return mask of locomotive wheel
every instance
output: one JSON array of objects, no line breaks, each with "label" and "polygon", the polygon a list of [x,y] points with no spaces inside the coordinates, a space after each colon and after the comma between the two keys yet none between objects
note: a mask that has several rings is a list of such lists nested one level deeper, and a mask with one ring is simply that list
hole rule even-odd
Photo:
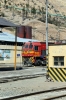
[{"label": "locomotive wheel", "polygon": [[39,65],[41,65],[41,61],[40,60],[36,60],[35,65],[41,66]]}]

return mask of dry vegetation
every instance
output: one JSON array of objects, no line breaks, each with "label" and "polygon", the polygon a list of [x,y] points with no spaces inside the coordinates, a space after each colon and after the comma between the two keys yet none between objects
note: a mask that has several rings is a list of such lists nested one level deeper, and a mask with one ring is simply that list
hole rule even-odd
[{"label": "dry vegetation", "polygon": [[[6,0],[6,5],[4,1],[5,0],[0,0],[1,1],[0,3],[1,7],[0,5],[0,11],[1,17],[3,17],[15,23],[15,24],[22,25],[27,25],[32,26],[33,30],[32,32],[34,40],[35,39],[37,39],[41,41],[45,41],[46,39],[46,22],[45,24],[46,16],[45,18],[46,14],[45,15],[46,7],[46,3],[45,5],[46,0],[11,0]],[[65,39],[66,41],[66,18],[64,19],[58,16],[54,16],[54,15],[61,14],[62,16],[66,16],[66,0],[48,0],[48,11],[50,14],[48,17],[48,19],[52,19],[47,21],[51,22],[49,23],[48,24],[48,39],[51,41],[57,40],[61,40]],[[26,4],[28,4],[28,1],[29,1],[29,10],[30,12],[32,8],[35,8],[37,11],[42,12],[42,6],[43,8],[44,13],[43,14],[41,13],[36,13],[36,15],[34,10],[34,13],[28,12],[26,16],[24,13],[24,10],[22,10],[14,8],[14,14],[13,11],[13,4],[16,7],[23,8],[25,7],[26,9]],[[5,31],[7,31],[14,34],[14,32],[12,29],[11,31],[3,29]],[[58,22],[55,21],[57,20]],[[9,7],[10,5],[10,9]],[[28,5],[27,6],[28,8]]]}]

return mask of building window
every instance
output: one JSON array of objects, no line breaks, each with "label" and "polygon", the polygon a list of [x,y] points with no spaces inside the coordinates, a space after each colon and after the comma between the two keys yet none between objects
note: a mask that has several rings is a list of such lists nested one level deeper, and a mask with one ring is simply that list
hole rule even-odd
[{"label": "building window", "polygon": [[63,56],[61,57],[54,57],[54,65],[57,66],[64,66],[64,57]]}]

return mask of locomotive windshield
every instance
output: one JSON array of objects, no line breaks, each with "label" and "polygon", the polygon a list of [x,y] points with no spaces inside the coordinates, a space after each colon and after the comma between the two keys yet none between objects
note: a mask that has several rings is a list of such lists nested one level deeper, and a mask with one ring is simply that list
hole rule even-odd
[{"label": "locomotive windshield", "polygon": [[26,48],[27,50],[28,46],[29,45],[23,45],[23,49]]},{"label": "locomotive windshield", "polygon": [[32,49],[33,47],[32,42],[31,44],[30,42],[29,49]]},{"label": "locomotive windshield", "polygon": [[33,47],[32,43],[24,45],[23,44],[23,49],[32,49]]},{"label": "locomotive windshield", "polygon": [[25,48],[28,48],[28,45],[25,45]]}]

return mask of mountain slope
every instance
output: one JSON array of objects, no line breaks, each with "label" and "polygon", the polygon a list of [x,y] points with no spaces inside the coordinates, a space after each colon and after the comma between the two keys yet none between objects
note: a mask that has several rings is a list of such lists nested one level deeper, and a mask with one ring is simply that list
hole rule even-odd
[{"label": "mountain slope", "polygon": [[[32,26],[33,30],[33,38],[37,39],[41,41],[47,40],[46,39],[46,22],[45,24],[46,18],[46,0],[26,0],[28,1],[24,0],[6,0],[6,5],[4,1],[5,0],[0,0],[1,1],[1,5],[0,9],[2,16],[3,17],[11,21],[20,25],[28,25]],[[50,15],[48,17],[48,39],[51,40],[55,40],[66,39],[65,34],[66,36],[66,17],[65,19],[57,15],[60,14],[62,15],[60,16],[66,16],[66,0],[48,0],[48,11]],[[31,9],[35,7],[34,12],[35,13],[28,12],[27,17],[26,14],[26,10],[25,13],[24,14],[24,10],[22,10],[25,6],[25,10],[27,8],[26,7],[29,2],[29,11],[33,10]],[[15,34],[14,31],[11,30],[11,33]],[[17,8],[15,8],[13,10],[13,6]],[[35,12],[35,8],[37,12],[36,14]],[[42,9],[43,7],[43,11],[42,13]],[[42,21],[44,22],[41,22]]]}]

